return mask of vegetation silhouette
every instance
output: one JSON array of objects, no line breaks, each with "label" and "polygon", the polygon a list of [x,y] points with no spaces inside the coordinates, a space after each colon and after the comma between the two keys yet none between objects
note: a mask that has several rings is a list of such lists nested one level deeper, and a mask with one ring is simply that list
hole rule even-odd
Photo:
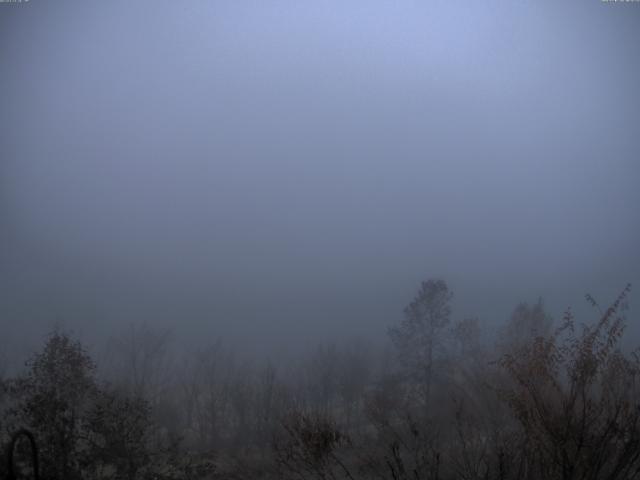
[{"label": "vegetation silhouette", "polygon": [[443,279],[423,281],[402,322],[389,328],[390,350],[381,351],[361,342],[326,345],[287,365],[241,362],[219,342],[204,350],[184,353],[181,359],[170,352],[171,335],[142,325],[109,342],[112,352],[121,352],[100,370],[84,346],[67,333],[55,330],[46,339],[42,349],[31,357],[20,374],[0,380],[0,434],[7,445],[7,461],[0,472],[4,478],[168,480],[263,478],[421,480],[547,480],[630,480],[640,476],[640,351],[627,351],[621,346],[631,285],[626,286],[608,308],[602,308],[590,294],[586,298],[598,316],[596,322],[579,324],[570,309],[555,326],[541,300],[532,305],[520,303],[494,339],[485,337],[479,318],[452,318],[451,291]]}]

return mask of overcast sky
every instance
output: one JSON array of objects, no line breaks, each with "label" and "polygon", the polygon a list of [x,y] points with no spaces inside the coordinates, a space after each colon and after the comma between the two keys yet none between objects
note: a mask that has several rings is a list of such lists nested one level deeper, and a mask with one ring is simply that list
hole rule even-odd
[{"label": "overcast sky", "polygon": [[0,321],[7,338],[25,341],[59,322],[85,335],[108,333],[136,321],[172,327],[185,337],[205,341],[221,336],[257,349],[345,336],[383,336],[388,325],[398,320],[422,279],[443,276],[455,291],[454,317],[477,315],[489,324],[503,321],[516,302],[544,296],[552,313],[558,317],[567,305],[582,304],[586,291],[607,301],[629,282],[640,284],[640,3],[606,3],[599,1],[416,1],[344,0],[74,1],[33,0],[17,4],[0,3]]}]

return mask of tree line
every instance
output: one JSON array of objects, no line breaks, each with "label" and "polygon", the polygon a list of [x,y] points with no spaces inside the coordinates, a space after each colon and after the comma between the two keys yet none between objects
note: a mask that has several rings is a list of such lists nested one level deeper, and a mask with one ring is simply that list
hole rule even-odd
[{"label": "tree line", "polygon": [[[171,334],[146,326],[136,326],[109,341],[110,356],[99,366],[81,343],[64,331],[53,330],[18,375],[0,378],[0,441],[8,446],[13,433],[25,428],[36,439],[40,479],[172,479],[259,478],[420,480],[595,479],[625,480],[640,477],[640,354],[621,348],[630,286],[626,286],[611,304],[603,308],[591,295],[586,297],[596,313],[594,322],[579,323],[569,309],[557,323],[545,310],[543,302],[519,304],[495,336],[488,336],[477,318],[452,318],[452,293],[444,279],[422,281],[414,299],[405,307],[403,320],[388,329],[389,349],[379,349],[361,341],[319,346],[303,358],[287,364],[243,361],[217,341],[209,347],[177,356],[170,353]],[[6,478],[12,469],[17,478],[32,478],[35,474],[28,440],[16,440],[11,466],[2,461],[0,477]]]}]

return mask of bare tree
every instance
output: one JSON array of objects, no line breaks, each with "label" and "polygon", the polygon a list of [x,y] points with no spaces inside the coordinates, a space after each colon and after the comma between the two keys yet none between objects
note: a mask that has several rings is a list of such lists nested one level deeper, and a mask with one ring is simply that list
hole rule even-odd
[{"label": "bare tree", "polygon": [[325,415],[331,413],[332,408],[336,399],[338,390],[338,380],[339,358],[335,345],[320,345],[312,355],[308,363],[307,380],[307,387],[310,397],[309,399],[312,407],[324,413]]},{"label": "bare tree", "polygon": [[511,350],[516,350],[530,343],[538,337],[547,337],[552,333],[553,327],[553,319],[545,312],[543,300],[540,298],[533,306],[525,302],[519,303],[509,318],[507,323],[500,333],[500,337],[498,341],[498,349],[505,353]]},{"label": "bare tree", "polygon": [[409,379],[417,385],[424,404],[429,408],[434,372],[434,365],[438,351],[442,348],[445,329],[449,324],[451,311],[450,302],[452,295],[445,281],[437,278],[422,282],[418,295],[414,299],[404,310],[405,318],[400,325],[389,329],[389,335],[398,352],[399,359]]},{"label": "bare tree", "polygon": [[146,398],[153,406],[170,385],[172,378],[172,367],[169,346],[172,334],[170,330],[158,330],[144,324],[140,325],[131,325],[127,333],[111,339],[110,346],[113,380],[136,396]]},{"label": "bare tree", "polygon": [[340,367],[337,372],[338,378],[338,391],[344,412],[345,422],[347,430],[354,428],[354,418],[365,396],[365,393],[371,379],[371,360],[367,346],[360,342],[353,342],[348,344],[341,353],[340,358]]}]

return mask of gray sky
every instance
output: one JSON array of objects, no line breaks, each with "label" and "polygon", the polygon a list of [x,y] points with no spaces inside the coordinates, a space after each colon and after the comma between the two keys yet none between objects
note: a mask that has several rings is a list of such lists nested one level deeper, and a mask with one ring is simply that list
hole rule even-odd
[{"label": "gray sky", "polygon": [[587,291],[607,301],[629,281],[640,286],[640,156],[640,3],[604,3],[600,1],[270,1],[34,1],[0,6],[0,321],[9,338],[25,340],[60,321],[85,335],[106,333],[138,320],[169,327],[203,342],[221,336],[257,349],[341,336],[382,336],[414,294],[421,279],[445,276],[456,293],[454,316],[477,315],[490,324],[502,321],[518,300],[544,298],[557,316],[568,305],[581,305]]}]

